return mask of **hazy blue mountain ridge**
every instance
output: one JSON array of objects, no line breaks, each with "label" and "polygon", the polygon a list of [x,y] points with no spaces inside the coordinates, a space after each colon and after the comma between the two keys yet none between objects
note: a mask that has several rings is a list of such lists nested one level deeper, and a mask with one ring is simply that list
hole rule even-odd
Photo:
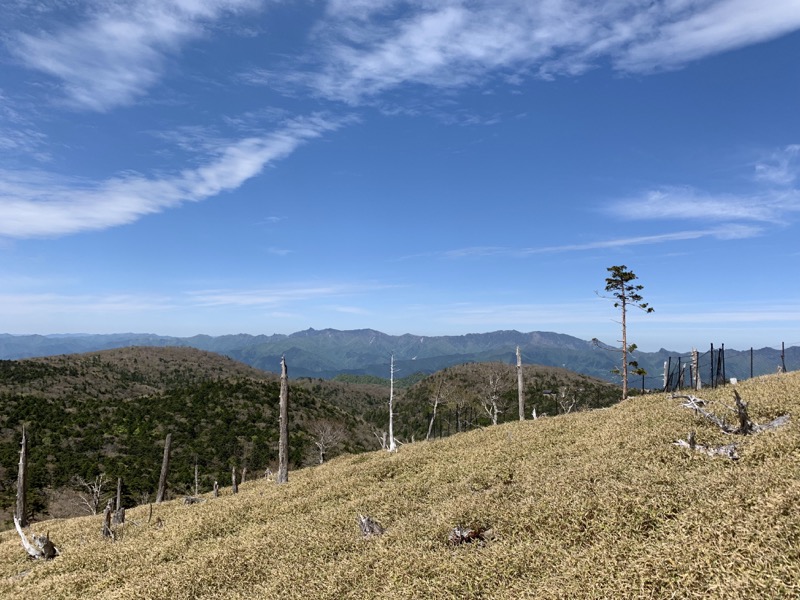
[{"label": "hazy blue mountain ridge", "polygon": [[[421,336],[409,334],[394,336],[370,329],[348,330],[309,329],[288,335],[283,334],[263,335],[237,334],[217,336],[202,335],[179,337],[129,333],[98,335],[76,334],[42,335],[18,335],[0,334],[0,359],[11,359],[87,352],[129,346],[185,346],[219,353],[266,371],[278,372],[281,356],[286,356],[291,377],[312,377],[330,379],[342,373],[388,377],[390,356],[394,354],[397,377],[403,377],[417,372],[432,373],[446,367],[467,362],[515,362],[515,348],[520,346],[525,363],[560,367],[612,381],[616,378],[610,372],[618,366],[620,355],[615,349],[596,345],[572,336],[551,332],[521,332],[510,330],[455,336]],[[647,388],[661,388],[665,362],[669,360],[673,371],[677,373],[678,364],[685,365],[689,360],[689,353],[661,349],[656,352],[636,352],[635,357],[648,373],[644,383]],[[744,379],[750,376],[750,350],[740,351],[728,349],[725,353],[725,376]],[[781,363],[780,350],[763,348],[753,352],[753,375],[774,373]],[[788,371],[800,368],[800,347],[787,348],[784,360]],[[700,375],[705,382],[710,381],[711,357],[706,347],[701,352]],[[641,379],[634,377],[631,385],[641,386]],[[720,367],[719,360],[715,352],[714,368]]]}]

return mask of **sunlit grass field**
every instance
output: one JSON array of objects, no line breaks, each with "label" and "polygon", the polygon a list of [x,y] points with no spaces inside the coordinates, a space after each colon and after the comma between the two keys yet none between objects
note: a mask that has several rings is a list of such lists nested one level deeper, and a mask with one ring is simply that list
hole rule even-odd
[{"label": "sunlit grass field", "polygon": [[[36,523],[32,530],[49,533],[62,555],[50,562],[28,560],[15,531],[0,533],[0,596],[4,598],[180,599],[203,598],[362,598],[366,599],[455,598],[800,598],[800,372],[759,378],[736,385],[755,422],[764,423],[785,412],[792,416],[788,427],[737,440],[740,460],[705,456],[671,444],[695,429],[698,444],[724,444],[733,441],[664,393],[633,398],[611,408],[498,426],[430,442],[402,445],[397,453],[378,452],[340,457],[322,466],[290,472],[289,484],[279,486],[267,479],[245,483],[234,497],[228,488],[202,504],[184,505],[182,499],[153,506],[150,520],[147,505],[129,510],[121,538],[113,542],[101,536],[102,516]],[[495,536],[486,542],[452,546],[447,535],[457,525],[491,528]],[[698,392],[719,415],[733,402],[730,387]],[[358,514],[369,515],[387,529],[383,535],[363,539],[357,523]]]}]

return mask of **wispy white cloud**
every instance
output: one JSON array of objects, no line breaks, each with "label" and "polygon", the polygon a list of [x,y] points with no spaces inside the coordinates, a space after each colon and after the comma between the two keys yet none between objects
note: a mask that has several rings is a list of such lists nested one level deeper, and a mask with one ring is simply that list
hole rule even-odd
[{"label": "wispy white cloud", "polygon": [[[326,20],[318,28],[317,40],[320,46],[319,69],[306,74],[305,82],[323,96],[357,104],[404,84],[422,84],[439,89],[482,83],[498,75],[510,81],[524,73],[546,77],[578,74],[607,59],[619,70],[635,72],[677,67],[693,60],[753,43],[769,40],[800,28],[800,0],[785,0],[754,9],[751,0],[670,0],[654,3],[626,0],[599,3],[586,0],[383,0],[374,2],[334,0],[328,3]],[[297,82],[297,73],[290,75]]]},{"label": "wispy white cloud", "polygon": [[780,223],[784,221],[787,212],[800,212],[800,193],[794,190],[772,191],[764,191],[750,195],[721,194],[717,195],[709,194],[687,187],[668,187],[646,192],[641,196],[614,202],[608,211],[620,218],[634,220],[686,220],[726,222],[748,221],[766,223]]},{"label": "wispy white cloud", "polygon": [[75,25],[60,26],[51,31],[33,33],[19,32],[8,41],[9,50],[25,65],[54,77],[61,82],[68,103],[75,107],[97,111],[105,111],[116,106],[129,104],[147,91],[162,75],[166,56],[179,50],[182,44],[203,34],[204,27],[228,13],[254,8],[262,3],[258,0],[138,0],[120,4],[103,2],[91,5],[97,10]]},{"label": "wispy white cloud", "polygon": [[142,217],[186,202],[197,201],[234,189],[261,172],[266,165],[287,156],[303,143],[338,128],[344,121],[314,116],[292,121],[271,134],[238,140],[216,149],[214,155],[198,167],[181,171],[170,176],[148,177],[138,174],[121,175],[98,183],[74,179],[64,179],[41,171],[3,172],[0,178],[0,236],[21,238],[63,235],[83,231],[103,229],[132,222]]},{"label": "wispy white cloud", "polygon": [[675,0],[652,5],[648,10],[653,34],[637,39],[616,60],[617,66],[625,70],[640,71],[678,66],[697,59],[744,46],[769,40],[793,31],[800,27],[800,0],[782,0],[754,5],[751,0],[707,0],[699,2],[688,2],[684,0]]},{"label": "wispy white cloud", "polygon": [[168,297],[139,294],[109,294],[87,295],[82,294],[74,295],[54,292],[52,293],[8,293],[0,294],[0,301],[3,305],[5,314],[15,316],[50,314],[84,314],[133,313],[169,310],[177,308],[177,304]]},{"label": "wispy white cloud", "polygon": [[439,255],[443,258],[455,259],[503,256],[523,258],[534,255],[616,248],[692,240],[704,238],[712,238],[722,240],[742,239],[756,236],[762,233],[762,229],[754,226],[730,224],[707,229],[681,231],[652,235],[610,239],[577,244],[570,244],[551,246],[519,248],[503,247],[470,247],[446,251]]},{"label": "wispy white cloud", "polygon": [[759,181],[770,184],[782,186],[787,186],[796,182],[800,173],[800,145],[795,144],[785,147],[782,151],[775,152],[763,160],[758,162],[755,167],[755,178]]},{"label": "wispy white cloud", "polygon": [[185,294],[191,303],[203,306],[257,307],[283,307],[290,308],[293,303],[321,299],[325,300],[390,289],[397,286],[383,284],[379,282],[355,283],[290,283],[261,288],[236,289],[228,288],[197,290]]}]

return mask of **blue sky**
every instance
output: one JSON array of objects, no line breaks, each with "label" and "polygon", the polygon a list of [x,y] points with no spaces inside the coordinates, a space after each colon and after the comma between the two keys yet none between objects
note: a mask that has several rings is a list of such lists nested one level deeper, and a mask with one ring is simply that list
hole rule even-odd
[{"label": "blue sky", "polygon": [[0,331],[11,333],[148,332],[168,335],[289,333],[308,328],[373,328],[392,334],[446,335],[507,329],[553,331],[615,343],[619,327],[612,303],[600,298],[608,266],[625,264],[637,274],[655,314],[631,316],[630,338],[646,350],[705,347],[711,342],[739,348],[800,344],[799,228],[800,208],[800,0],[614,0],[603,2],[576,0],[143,0],[118,3],[101,0],[4,0],[0,42]]}]

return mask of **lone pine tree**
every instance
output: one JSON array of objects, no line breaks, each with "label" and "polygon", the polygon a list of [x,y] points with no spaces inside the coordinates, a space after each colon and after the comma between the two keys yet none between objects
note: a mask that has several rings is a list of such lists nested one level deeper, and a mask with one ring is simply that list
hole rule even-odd
[{"label": "lone pine tree", "polygon": [[605,291],[611,294],[610,298],[614,300],[614,307],[620,309],[621,315],[621,329],[622,335],[621,344],[622,366],[621,371],[614,369],[621,374],[623,388],[622,393],[623,400],[628,397],[628,382],[629,368],[633,368],[633,373],[643,376],[647,372],[638,366],[637,360],[628,360],[630,354],[636,350],[636,344],[627,345],[627,312],[629,307],[635,307],[647,313],[651,313],[655,310],[646,303],[640,293],[643,289],[643,285],[632,283],[639,278],[624,265],[607,267],[610,276],[606,278]]}]

